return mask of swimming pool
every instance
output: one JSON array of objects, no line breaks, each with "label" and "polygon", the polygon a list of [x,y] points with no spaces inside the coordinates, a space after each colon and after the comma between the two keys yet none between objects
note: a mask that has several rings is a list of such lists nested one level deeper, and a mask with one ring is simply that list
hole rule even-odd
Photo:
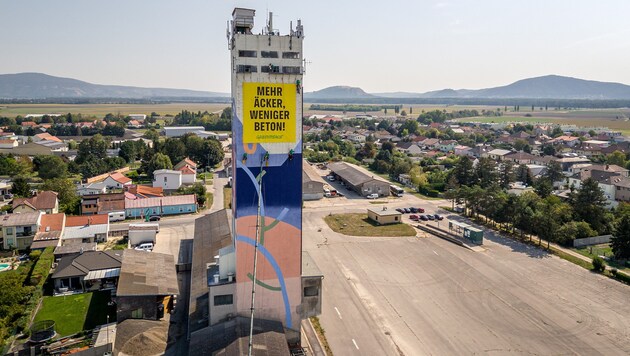
[{"label": "swimming pool", "polygon": [[8,270],[10,266],[10,264],[4,263],[0,263],[0,272],[3,271]]}]

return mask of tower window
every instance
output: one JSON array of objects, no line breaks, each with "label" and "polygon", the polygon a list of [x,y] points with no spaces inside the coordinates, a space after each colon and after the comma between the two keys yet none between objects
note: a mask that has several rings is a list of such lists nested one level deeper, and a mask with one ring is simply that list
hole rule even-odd
[{"label": "tower window", "polygon": [[283,52],[283,54],[282,58],[289,59],[299,59],[300,57],[300,53],[298,52]]},{"label": "tower window", "polygon": [[229,305],[233,304],[233,296],[232,294],[228,294],[226,295],[218,295],[214,296],[214,306],[225,305]]},{"label": "tower window", "polygon": [[239,50],[239,57],[248,57],[253,58],[257,57],[257,51],[245,50]]},{"label": "tower window", "polygon": [[278,58],[278,52],[274,51],[261,51],[261,57],[264,58]]},{"label": "tower window", "polygon": [[301,67],[297,66],[284,66],[282,69],[282,73],[287,74],[301,74]]},{"label": "tower window", "polygon": [[304,287],[304,294],[303,292],[304,297],[309,297],[318,296],[319,294],[319,288],[316,286],[307,286],[309,287]]},{"label": "tower window", "polygon": [[280,73],[280,68],[281,67],[270,64],[269,65],[261,66],[261,72],[266,73]]},{"label": "tower window", "polygon": [[237,73],[253,73],[257,72],[257,67],[252,65],[238,65],[237,69]]}]

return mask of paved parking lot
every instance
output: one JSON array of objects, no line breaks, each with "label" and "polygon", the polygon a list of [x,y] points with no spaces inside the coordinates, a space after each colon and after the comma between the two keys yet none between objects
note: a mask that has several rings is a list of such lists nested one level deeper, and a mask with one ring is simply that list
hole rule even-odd
[{"label": "paved parking lot", "polygon": [[[350,196],[305,202],[303,225],[303,248],[310,253],[324,274],[323,311],[320,319],[334,353],[345,355],[402,355],[539,354],[626,355],[630,353],[630,287],[593,273],[535,248],[485,232],[484,250],[475,252],[424,233],[418,233],[418,237],[402,238],[351,237],[332,232],[322,220],[325,215],[344,212],[365,212],[366,207],[374,207],[370,200]],[[383,198],[388,209],[413,206],[422,207],[429,213],[439,213],[447,216],[439,225],[448,228],[448,218],[461,219],[438,208],[451,203],[446,201],[425,201],[409,195],[399,198]],[[420,222],[436,226],[438,222]],[[408,213],[402,220],[408,222]]]}]

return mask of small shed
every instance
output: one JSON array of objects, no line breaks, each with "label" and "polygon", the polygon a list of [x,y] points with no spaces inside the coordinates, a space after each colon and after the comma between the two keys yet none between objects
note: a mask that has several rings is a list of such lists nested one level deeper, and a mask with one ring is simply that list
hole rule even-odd
[{"label": "small shed", "polygon": [[146,243],[150,242],[154,244],[156,243],[156,236],[159,231],[159,223],[149,223],[145,224],[129,224],[129,231],[128,236],[130,248],[136,246],[142,243]]},{"label": "small shed", "polygon": [[479,229],[472,227],[466,227],[464,230],[464,237],[471,241],[472,243],[479,244],[479,245],[483,244],[483,231]]},{"label": "small shed", "polygon": [[401,223],[401,219],[402,215],[401,213],[395,210],[390,210],[385,207],[379,208],[381,209],[375,208],[368,208],[367,210],[368,214],[368,218],[374,221],[379,225],[394,224]]}]

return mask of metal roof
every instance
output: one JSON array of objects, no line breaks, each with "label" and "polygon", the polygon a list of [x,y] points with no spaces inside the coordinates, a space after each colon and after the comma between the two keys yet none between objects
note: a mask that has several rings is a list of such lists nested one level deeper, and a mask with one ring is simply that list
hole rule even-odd
[{"label": "metal roof", "polygon": [[349,183],[354,186],[358,186],[369,181],[373,180],[377,180],[381,181],[385,183],[382,179],[377,178],[364,172],[357,167],[353,165],[349,164],[345,162],[336,162],[328,164],[328,168],[333,172]]},{"label": "metal roof", "polygon": [[0,220],[0,226],[18,226],[31,225],[35,225],[39,222],[40,218],[41,212],[37,211],[38,212],[20,213],[8,214],[3,216]]},{"label": "metal roof", "polygon": [[93,237],[98,234],[107,234],[109,231],[109,225],[100,224],[98,225],[94,225],[74,226],[66,227],[63,234],[63,239],[86,238]]},{"label": "metal roof", "polygon": [[175,269],[175,261],[173,255],[127,249],[123,251],[122,263],[117,291],[117,296],[175,295],[179,294],[176,270]]},{"label": "metal roof", "polygon": [[314,182],[325,183],[324,181],[315,170],[308,162],[304,161],[303,162],[303,180],[302,178],[303,183],[306,182]]}]

